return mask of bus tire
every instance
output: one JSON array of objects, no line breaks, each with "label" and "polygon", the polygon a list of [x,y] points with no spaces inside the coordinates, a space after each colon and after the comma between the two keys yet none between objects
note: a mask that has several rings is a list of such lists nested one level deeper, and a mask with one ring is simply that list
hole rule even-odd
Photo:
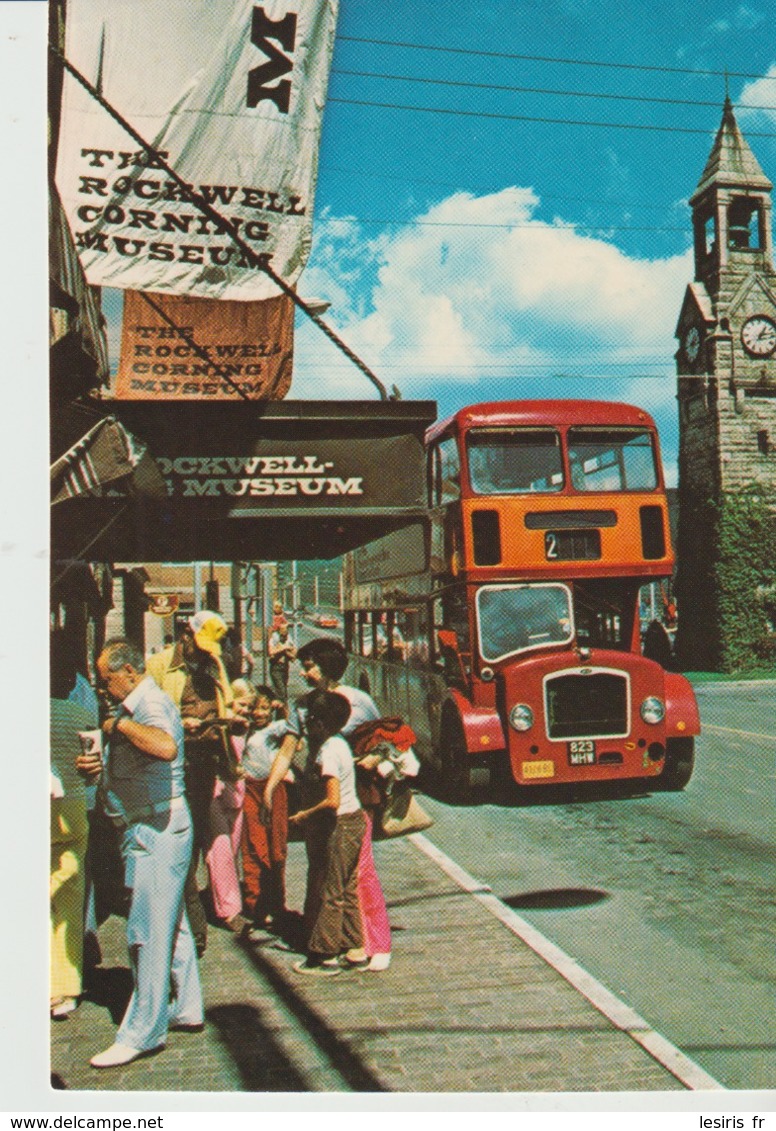
[{"label": "bus tire", "polygon": [[440,734],[440,745],[441,783],[444,793],[455,799],[467,801],[472,799],[478,791],[489,786],[489,769],[474,765],[467,749],[464,728],[457,708],[451,701],[443,704]]},{"label": "bus tire", "polygon": [[684,789],[690,780],[694,769],[694,738],[690,737],[667,738],[665,764],[658,782],[662,789],[672,791],[680,791]]}]

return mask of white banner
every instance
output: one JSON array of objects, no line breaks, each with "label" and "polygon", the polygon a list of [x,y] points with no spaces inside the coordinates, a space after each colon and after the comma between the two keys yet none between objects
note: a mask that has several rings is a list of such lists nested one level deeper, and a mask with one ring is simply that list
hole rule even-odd
[{"label": "white banner", "polygon": [[[171,167],[237,229],[244,242],[290,284],[297,279],[309,255],[319,139],[339,0],[148,0],[68,0],[66,57],[145,140],[157,148]],[[148,160],[129,135],[71,75],[65,77],[57,182],[88,280],[91,284],[226,299],[258,300],[279,293],[266,274],[251,264],[231,239],[187,200],[165,171]]]}]

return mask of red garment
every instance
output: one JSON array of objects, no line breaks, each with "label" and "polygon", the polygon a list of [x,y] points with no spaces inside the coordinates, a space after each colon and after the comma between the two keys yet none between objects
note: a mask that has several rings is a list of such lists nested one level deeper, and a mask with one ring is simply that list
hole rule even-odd
[{"label": "red garment", "polygon": [[382,742],[393,746],[402,753],[406,752],[417,740],[417,736],[410,726],[398,717],[391,717],[366,722],[355,728],[348,738],[357,757],[362,758]]},{"label": "red garment", "polygon": [[279,783],[273,795],[271,823],[269,829],[261,823],[260,814],[267,779],[258,780],[249,777],[245,779],[244,815],[242,846],[244,889],[244,913],[260,923],[267,915],[278,916],[285,911],[285,870],[288,836],[288,816],[287,793],[284,783]]}]

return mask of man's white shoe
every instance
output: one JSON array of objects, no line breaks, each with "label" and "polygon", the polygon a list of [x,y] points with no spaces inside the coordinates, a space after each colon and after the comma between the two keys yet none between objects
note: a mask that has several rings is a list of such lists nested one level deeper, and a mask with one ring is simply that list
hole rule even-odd
[{"label": "man's white shoe", "polygon": [[391,954],[388,952],[380,952],[375,954],[370,958],[368,969],[371,971],[383,971],[388,969],[391,959]]},{"label": "man's white shoe", "polygon": [[141,1056],[144,1050],[140,1050],[133,1047],[118,1043],[114,1044],[104,1051],[92,1057],[89,1063],[96,1068],[104,1068],[128,1064]]}]

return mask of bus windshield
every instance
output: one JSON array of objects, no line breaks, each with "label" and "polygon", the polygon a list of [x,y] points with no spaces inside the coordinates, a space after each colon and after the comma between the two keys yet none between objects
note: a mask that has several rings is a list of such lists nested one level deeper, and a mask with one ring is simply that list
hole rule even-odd
[{"label": "bus windshield", "polygon": [[547,584],[482,586],[477,593],[477,619],[480,654],[486,662],[496,662],[518,652],[536,648],[569,643],[574,635],[571,594],[566,584]]},{"label": "bus windshield", "polygon": [[471,488],[475,493],[485,495],[560,491],[563,486],[563,468],[559,433],[550,428],[473,428],[467,435],[467,450]]},{"label": "bus windshield", "polygon": [[575,427],[568,431],[568,445],[572,485],[576,490],[593,492],[639,490],[653,490],[658,482],[654,447],[650,432],[643,429]]}]

